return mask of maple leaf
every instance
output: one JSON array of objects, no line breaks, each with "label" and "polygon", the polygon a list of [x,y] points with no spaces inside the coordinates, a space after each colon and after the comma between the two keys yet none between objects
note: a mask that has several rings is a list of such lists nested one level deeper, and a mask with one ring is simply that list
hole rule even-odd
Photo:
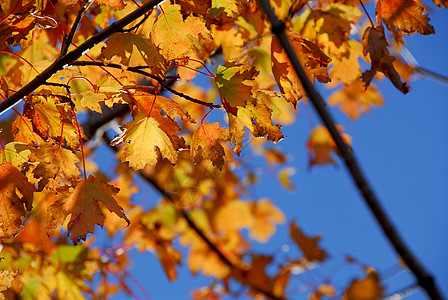
[{"label": "maple leaf", "polygon": [[434,28],[428,23],[430,19],[428,16],[423,14],[425,9],[419,0],[378,0],[376,7],[376,13],[378,21],[381,25],[381,21],[384,21],[388,29],[392,31],[395,26],[401,31],[407,34],[412,34],[416,32],[426,35],[427,34],[434,34],[435,32]]},{"label": "maple leaf", "polygon": [[341,111],[345,112],[352,121],[360,117],[362,113],[369,113],[372,106],[380,106],[384,105],[384,100],[382,96],[376,88],[377,87],[370,85],[366,90],[363,83],[359,81],[356,81],[349,85],[346,85],[341,89],[334,92],[328,99],[328,103],[333,106],[340,105]]},{"label": "maple leaf", "polygon": [[346,290],[342,300],[374,300],[382,298],[384,289],[380,283],[379,277],[376,272],[370,272],[365,278],[360,280],[356,279],[351,282],[350,287]]},{"label": "maple leaf", "polygon": [[128,161],[130,166],[135,169],[143,169],[146,165],[155,166],[158,160],[157,147],[163,157],[168,159],[171,163],[176,164],[178,156],[177,151],[181,148],[185,147],[183,139],[177,136],[177,132],[181,130],[178,124],[173,120],[164,118],[160,115],[160,112],[154,111],[155,117],[148,116],[144,113],[139,112],[134,116],[134,120],[128,123],[123,127],[124,131],[122,135],[117,139],[126,143],[121,156],[121,161]]},{"label": "maple leaf", "polygon": [[[310,137],[307,143],[307,148],[310,154],[309,163],[309,167],[316,165],[333,164],[337,164],[334,160],[331,155],[332,152],[338,154],[339,156],[339,152],[334,141],[326,128],[322,126],[318,126],[312,130]],[[349,146],[351,145],[351,137],[345,133],[341,133],[341,135],[346,144]],[[336,125],[336,126],[340,132],[343,130],[343,126]]]},{"label": "maple leaf", "polygon": [[235,18],[238,14],[241,7],[240,6],[239,1],[233,0],[212,0],[211,2],[211,6],[208,10],[207,13],[214,17],[217,17],[224,13],[229,17],[231,18]]},{"label": "maple leaf", "polygon": [[229,113],[229,120],[230,138],[232,143],[235,143],[234,150],[236,154],[240,153],[243,146],[242,140],[245,136],[244,131],[244,127],[246,127],[251,131],[254,136],[259,137],[267,136],[267,139],[272,142],[276,143],[285,138],[280,130],[281,126],[272,124],[271,116],[272,110],[264,104],[258,103],[255,104],[249,103],[245,107],[241,107],[238,109],[237,116]]},{"label": "maple leaf", "polygon": [[102,56],[107,61],[111,59],[112,57],[117,56],[121,57],[121,64],[128,67],[132,58],[133,65],[142,65],[141,61],[149,67],[154,74],[162,76],[166,71],[166,60],[159,52],[158,48],[140,34],[126,33],[116,33],[107,40],[107,47],[102,47]]},{"label": "maple leaf", "polygon": [[225,154],[224,149],[220,143],[220,141],[224,141],[229,140],[229,134],[228,130],[220,127],[221,123],[205,123],[200,126],[194,133],[192,138],[191,149],[191,155],[195,163],[199,163],[203,159],[207,159],[212,161],[213,165],[217,167],[221,170],[224,164],[224,156]]},{"label": "maple leaf", "polygon": [[398,89],[405,95],[409,90],[406,82],[402,82],[400,76],[394,67],[393,62],[395,58],[389,54],[387,49],[388,45],[387,41],[384,35],[384,28],[381,26],[376,26],[374,27],[368,27],[365,31],[362,38],[364,56],[370,55],[371,63],[371,69],[362,74],[362,80],[366,83],[366,87],[368,87],[378,71],[382,72],[394,85]]},{"label": "maple leaf", "polygon": [[199,47],[200,41],[210,41],[211,35],[205,24],[200,18],[190,15],[184,18],[181,12],[181,6],[176,4],[164,7],[164,10],[155,23],[150,37],[154,44],[160,48],[162,54],[167,60],[186,57],[194,55]]},{"label": "maple leaf", "polygon": [[305,12],[294,21],[293,30],[302,35],[306,39],[314,43],[325,53],[340,59],[342,56],[346,56],[351,47],[348,43],[351,30],[353,25],[364,15],[358,7],[358,5],[353,6],[345,5],[339,1],[336,3],[330,3],[330,5],[324,5],[324,8],[315,9]]},{"label": "maple leaf", "polygon": [[[72,182],[78,179],[78,178],[81,173],[76,165],[79,161],[78,157],[70,150],[48,143],[40,144],[38,149],[34,148],[31,148],[31,153],[29,156],[29,162],[36,162],[37,166],[33,171],[35,178],[42,178],[39,184],[39,189],[42,190],[42,188],[48,184],[51,179],[54,180],[60,175],[66,180]],[[55,188],[59,186],[59,179],[54,183],[56,184]],[[53,188],[50,184],[49,189]]]},{"label": "maple leaf", "polygon": [[112,212],[129,223],[129,220],[124,213],[122,208],[116,202],[115,197],[119,189],[102,181],[91,175],[85,180],[79,181],[74,189],[71,188],[64,191],[70,194],[65,193],[54,203],[48,209],[50,223],[55,224],[62,224],[68,214],[72,214],[67,226],[68,231],[71,236],[71,240],[76,244],[81,240],[85,240],[88,233],[93,233],[95,224],[103,226],[104,220],[104,216],[98,203],[101,202]]},{"label": "maple leaf", "polygon": [[270,237],[274,234],[276,229],[274,224],[280,224],[285,222],[285,216],[272,202],[267,199],[262,199],[252,204],[252,213],[254,218],[254,222],[250,228],[250,237],[262,243],[268,241]]},{"label": "maple leaf", "polygon": [[302,231],[296,224],[294,220],[290,225],[290,235],[296,243],[301,250],[305,258],[310,262],[323,262],[328,256],[327,252],[319,247],[318,244],[321,238],[320,236],[315,236],[311,238],[306,236]]},{"label": "maple leaf", "polygon": [[28,182],[25,176],[15,167],[8,162],[5,162],[0,165],[0,238],[11,237],[16,235],[22,223],[22,219],[25,215],[25,210],[29,211],[32,209],[33,193],[37,190],[32,184]]},{"label": "maple leaf", "polygon": [[254,79],[258,72],[255,68],[248,63],[242,64],[237,64],[236,62],[230,61],[221,66],[219,66],[214,80],[219,92],[222,101],[227,111],[235,115],[237,114],[237,106],[244,107],[252,98],[252,86],[247,82]]},{"label": "maple leaf", "polygon": [[[80,133],[79,133],[68,103],[57,103],[59,97],[51,96],[42,96],[41,95],[28,97],[24,109],[24,115],[31,119],[35,129],[35,131],[42,139],[46,140],[50,137],[59,142],[62,137],[70,148],[76,149],[80,146],[79,137],[86,138],[82,129],[82,127],[79,127]],[[28,129],[28,134],[32,134]]]},{"label": "maple leaf", "polygon": [[349,39],[347,42],[349,46],[349,50],[345,54],[340,57],[332,57],[332,67],[330,70],[330,77],[334,83],[335,82],[341,81],[345,84],[348,85],[359,79],[361,76],[361,71],[358,60],[359,57],[362,57],[363,51],[362,44],[355,40]]},{"label": "maple leaf", "polygon": [[[285,99],[296,107],[299,100],[306,95],[301,83],[288,59],[284,50],[275,38],[273,38],[271,44],[272,72],[282,94]],[[316,78],[319,82],[326,83],[330,81],[327,71],[328,65],[330,63],[331,59],[322,52],[316,45],[293,32],[287,32],[288,38],[292,45],[307,75],[314,84]]]}]

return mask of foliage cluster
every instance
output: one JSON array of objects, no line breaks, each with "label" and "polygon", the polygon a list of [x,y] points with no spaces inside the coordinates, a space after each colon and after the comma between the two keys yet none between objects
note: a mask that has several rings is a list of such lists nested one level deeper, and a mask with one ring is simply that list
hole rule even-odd
[{"label": "foliage cluster", "polygon": [[[293,274],[324,261],[329,254],[319,246],[319,236],[306,236],[294,221],[290,221],[290,235],[304,256],[274,264],[274,255],[252,253],[251,242],[266,243],[275,232],[277,224],[286,222],[284,215],[270,199],[253,199],[246,194],[246,185],[257,183],[256,174],[246,170],[237,156],[247,147],[253,148],[272,166],[280,166],[286,161],[282,151],[272,149],[266,141],[276,143],[283,139],[282,126],[294,123],[297,104],[307,96],[282,48],[270,32],[270,25],[256,1],[219,0],[132,1],[119,0],[86,2],[69,0],[56,1],[2,0],[0,8],[0,86],[2,101],[18,92],[61,58],[66,62],[23,99],[23,110],[1,124],[0,177],[0,236],[2,240],[0,289],[7,298],[42,299],[54,297],[67,299],[106,298],[121,290],[132,293],[121,277],[128,263],[127,251],[132,248],[156,253],[168,278],[174,282],[183,257],[173,242],[189,249],[186,263],[193,274],[200,272],[222,283],[223,289],[216,289],[216,284],[193,291],[194,299],[218,299],[222,296],[235,296],[231,285],[238,283],[249,297],[287,298],[285,291]],[[288,36],[310,80],[338,87],[328,100],[329,106],[337,106],[353,120],[385,102],[372,81],[385,76],[402,94],[410,91],[407,82],[415,69],[394,56],[403,44],[403,34],[434,34],[424,7],[420,0],[377,0],[376,5],[376,22],[364,14],[362,2],[353,0],[286,1],[271,0],[276,14],[285,24]],[[378,299],[384,293],[376,271],[365,266],[365,277],[352,282],[345,291],[336,291],[331,284],[323,283],[308,296],[313,299],[343,294],[344,299]],[[327,130],[319,125],[311,132],[308,144],[309,166],[333,164],[338,151]],[[115,170],[115,178],[109,179],[93,161],[94,143],[85,143],[99,132],[95,139],[106,140],[122,163]],[[130,112],[131,119],[115,114],[122,132],[111,140],[103,131],[91,129],[89,121],[102,119],[95,114],[114,113],[119,106]],[[141,176],[163,195],[163,199],[149,209],[131,199],[138,189],[134,182],[136,176]],[[89,39],[148,3],[158,5],[102,41],[91,43]],[[103,226],[111,238],[118,242],[114,249],[106,250],[94,245],[94,225]],[[217,110],[226,113],[226,123],[206,122]],[[197,85],[197,77],[210,78],[213,88],[206,92]],[[291,188],[287,168],[278,173],[284,188]],[[89,45],[81,56],[71,59],[70,55],[83,45]],[[89,118],[83,127],[78,123],[77,114],[88,113]],[[447,0],[434,0],[434,4],[448,8]],[[351,137],[343,133],[345,143],[350,144]],[[119,281],[110,281],[108,274],[114,274]],[[90,284],[99,275],[99,285]]]}]

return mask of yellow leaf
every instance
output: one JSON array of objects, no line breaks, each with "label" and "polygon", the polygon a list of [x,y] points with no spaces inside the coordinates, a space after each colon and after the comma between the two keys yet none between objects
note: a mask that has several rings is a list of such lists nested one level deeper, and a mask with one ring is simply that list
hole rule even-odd
[{"label": "yellow leaf", "polygon": [[370,108],[374,106],[380,106],[384,105],[384,99],[375,86],[370,85],[366,90],[364,84],[360,81],[355,81],[348,85],[344,85],[342,89],[336,90],[328,99],[328,103],[333,106],[340,105],[341,111],[345,112],[351,120],[354,120],[361,116],[361,114],[370,112]]},{"label": "yellow leaf", "polygon": [[194,55],[196,52],[198,47],[199,41],[206,41],[210,40],[211,35],[205,24],[200,18],[190,15],[185,19],[181,13],[181,7],[176,4],[171,4],[170,6],[165,6],[161,15],[159,15],[157,20],[151,33],[151,39],[161,50],[162,55],[168,60],[171,59],[182,58]]},{"label": "yellow leaf", "polygon": [[250,237],[262,243],[268,241],[270,237],[274,234],[276,229],[275,226],[276,224],[280,224],[285,222],[285,217],[281,210],[279,209],[267,199],[262,199],[252,205],[252,212],[254,219],[253,224],[250,229]]}]

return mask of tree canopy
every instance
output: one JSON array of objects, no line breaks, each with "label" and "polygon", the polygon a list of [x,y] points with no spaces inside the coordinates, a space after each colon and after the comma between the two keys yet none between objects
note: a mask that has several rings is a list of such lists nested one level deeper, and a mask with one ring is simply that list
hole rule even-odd
[{"label": "tree canopy", "polygon": [[[291,169],[284,164],[288,159],[279,142],[285,139],[284,128],[295,123],[299,106],[313,105],[324,124],[313,126],[307,142],[308,168],[345,163],[361,193],[404,265],[414,275],[416,284],[402,293],[407,293],[418,286],[432,299],[443,299],[434,280],[408,249],[387,217],[357,163],[351,135],[342,126],[334,123],[329,111],[337,108],[354,121],[385,102],[376,81],[387,80],[402,94],[412,93],[409,82],[415,72],[431,74],[399,56],[406,47],[405,36],[436,34],[429,17],[427,5],[418,0],[378,0],[373,3],[349,0],[287,1],[188,0],[112,1],[35,1],[3,0],[0,7],[0,114],[7,116],[0,121],[0,257],[0,297],[8,299],[85,298],[100,299],[112,297],[120,290],[138,299],[126,280],[133,277],[128,271],[130,249],[156,254],[168,280],[175,282],[181,267],[214,279],[212,284],[192,291],[193,299],[222,299],[238,297],[261,299],[288,299],[294,297],[287,292],[296,275],[308,272],[329,259],[332,250],[320,246],[321,235],[307,233],[306,224],[287,218],[273,199],[251,194],[250,188],[258,184],[258,175],[242,158],[246,150],[257,154],[266,169],[275,170],[280,185],[286,190],[293,189]],[[343,265],[357,265],[364,273],[339,288],[327,277],[305,292],[309,299],[379,299],[386,296],[386,290],[373,262],[362,262],[347,256]],[[268,243],[280,224],[287,224],[291,240],[302,256],[281,258],[278,253],[254,251],[253,243]],[[141,185],[149,185],[160,197],[151,196],[151,201],[135,201]],[[115,152],[114,170],[101,161],[101,144]],[[333,90],[325,100],[314,87],[319,84]],[[113,242],[104,247],[95,240],[101,234]],[[448,9],[447,0],[433,0],[432,6]]]}]

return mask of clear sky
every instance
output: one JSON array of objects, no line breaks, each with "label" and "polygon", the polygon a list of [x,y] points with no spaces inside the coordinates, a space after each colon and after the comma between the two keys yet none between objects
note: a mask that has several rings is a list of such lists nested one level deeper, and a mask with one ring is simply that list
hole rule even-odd
[{"label": "clear sky", "polygon": [[[411,92],[404,96],[386,80],[378,84],[386,102],[384,107],[373,109],[371,113],[353,122],[335,108],[330,108],[337,122],[345,127],[347,133],[353,137],[353,148],[356,156],[386,211],[412,251],[435,278],[444,295],[448,297],[448,186],[448,84],[422,77],[410,82]],[[302,103],[296,124],[283,128],[286,139],[274,146],[282,148],[290,157],[288,164],[297,170],[292,179],[296,188],[294,192],[288,192],[280,188],[269,172],[263,174],[261,182],[254,191],[258,196],[271,198],[283,211],[289,220],[295,219],[307,234],[322,233],[321,245],[331,254],[331,259],[311,275],[318,282],[319,272],[325,273],[343,261],[345,255],[349,255],[374,268],[387,277],[383,282],[388,294],[406,287],[414,282],[412,276],[405,272],[390,271],[397,267],[397,257],[355,188],[341,161],[337,159],[339,167],[330,166],[308,169],[305,145],[310,131],[310,124],[305,115],[305,109]],[[133,266],[130,271],[145,287],[152,299],[188,299],[192,289],[210,284],[212,279],[201,276],[192,277],[186,265],[184,248],[184,266],[178,269],[178,280],[171,284],[163,272],[156,256],[149,253],[141,255],[132,250]],[[412,36],[407,38],[408,48],[421,66],[432,71],[448,76],[448,20],[446,10],[439,10],[432,4],[427,3],[432,10],[430,23],[436,28],[436,36]],[[284,255],[296,256],[300,255],[288,236],[288,223],[278,227],[277,235],[268,244],[255,244],[255,250],[264,253],[277,253],[283,249]],[[355,276],[362,277],[360,268],[350,267],[339,273],[334,282],[341,291]],[[307,299],[307,293],[297,293],[306,286],[300,284],[300,275],[295,277],[288,289],[292,299]],[[143,187],[138,199],[150,196],[149,202],[155,203],[158,194]],[[243,155],[254,169],[260,161],[248,150]],[[427,299],[420,290],[407,299]],[[113,299],[130,299],[125,294],[119,294]],[[105,164],[112,162],[110,154],[104,158]],[[320,90],[326,99],[329,93],[319,86]],[[109,151],[103,146],[100,151]],[[313,121],[320,123],[316,116]]]}]

